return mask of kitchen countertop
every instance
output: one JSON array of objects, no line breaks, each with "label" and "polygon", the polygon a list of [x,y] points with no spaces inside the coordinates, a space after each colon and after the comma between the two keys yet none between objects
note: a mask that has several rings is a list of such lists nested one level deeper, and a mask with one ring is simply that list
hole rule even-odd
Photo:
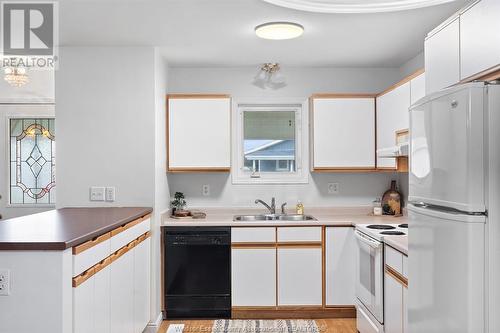
[{"label": "kitchen countertop", "polygon": [[0,250],[64,250],[87,241],[114,229],[119,226],[127,223],[152,212],[152,208],[146,207],[135,207],[113,208],[64,208],[16,218],[0,221]]},{"label": "kitchen countertop", "polygon": [[333,226],[353,226],[357,224],[394,224],[407,223],[407,216],[396,217],[390,216],[376,216],[370,215],[371,207],[350,207],[328,208],[306,208],[305,214],[314,216],[318,221],[233,221],[234,215],[247,215],[266,214],[266,210],[251,208],[201,208],[193,210],[206,212],[207,216],[205,219],[178,219],[172,218],[166,214],[162,218],[162,227],[169,227],[212,226],[230,226],[235,227],[254,226],[302,226],[306,225],[315,226],[320,226],[324,225]]},{"label": "kitchen countertop", "polygon": [[384,236],[384,240],[383,238],[384,243],[390,246],[408,256],[408,236]]}]

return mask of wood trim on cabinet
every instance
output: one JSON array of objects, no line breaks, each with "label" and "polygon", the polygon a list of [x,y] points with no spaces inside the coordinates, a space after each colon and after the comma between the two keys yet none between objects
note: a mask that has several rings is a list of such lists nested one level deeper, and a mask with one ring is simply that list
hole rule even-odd
[{"label": "wood trim on cabinet", "polygon": [[72,248],[72,252],[74,256],[81,253],[111,238],[111,233],[109,232],[94,238],[93,239],[81,244],[76,246]]},{"label": "wood trim on cabinet", "polygon": [[75,288],[79,286],[90,278],[95,274],[95,268],[93,267],[89,268],[89,269],[77,276],[72,278],[72,284],[73,288]]},{"label": "wood trim on cabinet", "polygon": [[236,249],[240,248],[251,249],[260,249],[258,248],[264,249],[275,248],[277,247],[276,243],[268,242],[251,242],[253,243],[247,242],[234,242],[236,243],[231,243],[231,248],[235,248]]},{"label": "wood trim on cabinet", "polygon": [[401,284],[406,288],[408,288],[408,279],[406,278],[400,273],[394,269],[390,266],[386,264],[385,267],[385,272],[392,277],[399,283]]},{"label": "wood trim on cabinet", "polygon": [[173,167],[175,168],[168,167],[168,172],[171,173],[192,173],[197,172],[195,173],[204,172],[230,172],[231,168],[229,167],[177,167]]},{"label": "wood trim on cabinet", "polygon": [[361,98],[372,99],[376,98],[378,94],[355,93],[354,93],[316,93],[311,95],[310,99],[350,99]]},{"label": "wood trim on cabinet", "polygon": [[166,95],[167,99],[216,99],[220,99],[231,98],[231,95],[227,94],[199,94],[179,93],[175,93],[173,94],[168,94]]},{"label": "wood trim on cabinet", "polygon": [[422,68],[409,75],[398,82],[394,84],[377,95],[376,96],[377,98],[390,92],[407,83],[413,79],[417,77],[425,72],[425,69]]},{"label": "wood trim on cabinet", "polygon": [[365,168],[367,167],[313,167],[311,171],[317,173],[369,173],[376,172],[380,170],[375,167]]},{"label": "wood trim on cabinet", "polygon": [[102,270],[111,264],[112,262],[110,257],[107,257],[99,263],[94,266],[95,272],[95,274],[99,273]]},{"label": "wood trim on cabinet", "polygon": [[317,242],[280,242],[275,245],[279,248],[322,248],[323,245],[321,241]]},{"label": "wood trim on cabinet", "polygon": [[338,307],[331,307],[325,308],[321,306],[279,306],[275,307],[263,307],[247,308],[233,307],[231,319],[311,319],[334,318],[356,318],[356,309],[354,306]]},{"label": "wood trim on cabinet", "polygon": [[326,227],[322,226],[321,234],[322,242],[322,247],[321,245],[322,253],[322,301],[322,305],[324,309],[326,305]]},{"label": "wood trim on cabinet", "polygon": [[121,226],[111,231],[111,237],[115,236],[122,232],[127,230],[138,224],[151,217],[151,214],[147,214],[147,215],[141,217],[135,220]]}]

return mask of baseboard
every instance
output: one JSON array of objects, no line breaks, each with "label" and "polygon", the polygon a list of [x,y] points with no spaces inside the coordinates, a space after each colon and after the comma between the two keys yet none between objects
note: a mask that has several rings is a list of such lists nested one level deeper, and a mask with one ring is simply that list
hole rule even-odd
[{"label": "baseboard", "polygon": [[156,320],[149,323],[148,324],[143,332],[144,333],[157,333],[160,327],[163,320],[163,317],[161,312],[157,317]]},{"label": "baseboard", "polygon": [[270,307],[265,307],[261,308],[253,307],[232,307],[232,319],[314,319],[337,318],[356,318],[356,308],[353,306],[343,306],[341,307],[276,307],[278,308]]}]

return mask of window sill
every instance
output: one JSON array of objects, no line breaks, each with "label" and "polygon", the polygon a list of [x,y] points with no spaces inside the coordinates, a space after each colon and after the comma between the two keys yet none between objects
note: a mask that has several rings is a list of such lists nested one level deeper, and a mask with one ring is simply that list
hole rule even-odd
[{"label": "window sill", "polygon": [[39,208],[41,209],[48,208],[46,209],[51,208],[55,209],[57,205],[53,204],[7,204],[6,206],[7,210],[9,208]]}]

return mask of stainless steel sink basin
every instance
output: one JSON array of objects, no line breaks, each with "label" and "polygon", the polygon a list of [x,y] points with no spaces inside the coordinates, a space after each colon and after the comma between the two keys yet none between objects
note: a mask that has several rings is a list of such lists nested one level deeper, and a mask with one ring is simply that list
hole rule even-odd
[{"label": "stainless steel sink basin", "polygon": [[317,221],[315,220],[317,219],[310,215],[302,215],[295,214],[291,215],[282,215],[278,217],[278,220],[285,221]]},{"label": "stainless steel sink basin", "polygon": [[315,217],[308,215],[299,215],[295,214],[289,215],[275,215],[270,214],[266,215],[238,215],[234,217],[234,221],[277,221],[275,220],[284,221],[316,221]]},{"label": "stainless steel sink basin", "polygon": [[258,221],[273,220],[265,215],[240,215],[234,217],[234,221]]}]

